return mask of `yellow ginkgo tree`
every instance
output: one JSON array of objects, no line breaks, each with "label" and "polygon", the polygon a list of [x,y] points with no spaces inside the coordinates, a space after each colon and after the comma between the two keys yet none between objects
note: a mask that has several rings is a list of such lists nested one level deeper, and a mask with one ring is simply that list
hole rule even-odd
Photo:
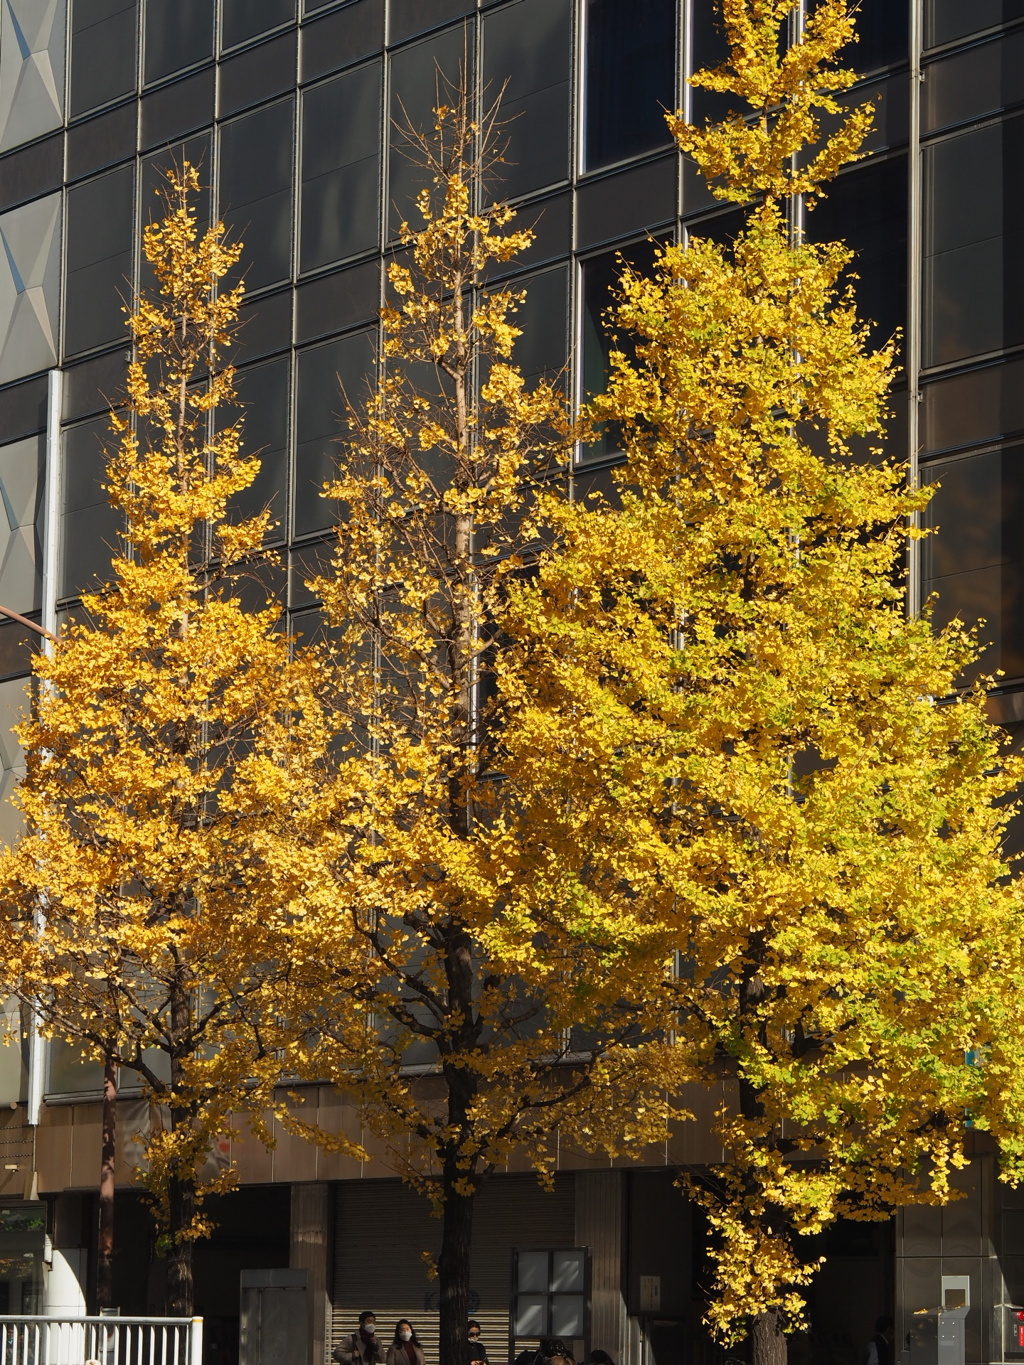
[{"label": "yellow ginkgo tree", "polygon": [[[260,461],[242,451],[242,421],[210,421],[234,397],[233,370],[221,361],[236,321],[242,286],[223,283],[241,250],[224,242],[221,224],[201,232],[197,219],[198,173],[188,165],[169,176],[165,215],[145,231],[144,246],[157,286],[138,300],[128,319],[133,343],[125,406],[114,413],[106,489],[124,521],[124,550],[113,557],[109,583],[83,597],[81,610],[35,666],[35,702],[19,734],[27,752],[27,774],[15,798],[26,820],[25,834],[0,856],[0,886],[10,913],[2,925],[8,977],[51,1036],[67,1039],[106,1066],[109,1136],[116,1071],[131,1073],[152,1104],[143,1179],[154,1202],[168,1258],[168,1309],[192,1313],[191,1247],[207,1231],[202,1195],[231,1184],[231,1171],[204,1183],[203,1166],[265,1055],[257,1035],[261,1001],[278,969],[260,946],[289,895],[289,777],[323,749],[323,733],[307,660],[292,655],[277,601],[243,604],[241,579],[261,554],[269,517],[234,515],[232,500],[253,483]],[[100,1255],[100,1298],[109,1297],[110,1227]],[[250,1025],[244,1050],[240,1045],[242,1019]]]},{"label": "yellow ginkgo tree", "polygon": [[[563,392],[545,379],[528,386],[513,359],[519,289],[491,279],[530,244],[532,232],[513,228],[513,209],[485,198],[491,118],[476,123],[457,90],[425,134],[409,134],[427,182],[416,203],[417,224],[401,229],[405,249],[389,269],[390,302],[383,312],[383,373],[363,408],[352,393],[354,435],[340,446],[338,479],[329,491],[342,506],[334,562],[315,584],[330,625],[319,674],[339,728],[322,779],[315,773],[293,823],[308,873],[299,908],[282,941],[281,956],[291,964],[279,1007],[291,1069],[331,1082],[356,1099],[363,1124],[388,1146],[392,1167],[431,1199],[438,1214],[440,1360],[448,1365],[465,1360],[474,1197],[487,1177],[514,1158],[546,1175],[554,1166],[559,1143],[578,1134],[607,1150],[633,1149],[666,1133],[665,1060],[631,1044],[656,1022],[644,987],[659,975],[667,950],[639,915],[623,914],[614,925],[593,915],[590,899],[563,885],[559,858],[537,867],[521,895],[522,798],[502,772],[502,706],[493,696],[496,661],[507,646],[494,624],[508,586],[535,557],[543,536],[534,507],[546,479],[561,487],[574,429]],[[329,1145],[337,1136],[308,1126],[303,1131]]]},{"label": "yellow ginkgo tree", "polygon": [[1022,769],[984,713],[984,696],[960,682],[979,650],[970,632],[908,611],[902,566],[928,493],[909,487],[903,458],[856,458],[856,442],[880,446],[896,344],[871,349],[846,273],[853,254],[841,244],[810,245],[795,227],[794,196],[808,209],[864,142],[871,109],[844,110],[837,96],[854,82],[837,57],[854,32],[846,0],[822,0],[792,43],[782,41],[795,0],[723,0],[729,60],[693,82],[736,98],[736,116],[703,129],[670,117],[679,147],[697,161],[717,197],[743,206],[744,219],[730,245],[700,239],[659,248],[650,276],[625,271],[610,325],[631,344],[612,349],[610,381],[588,415],[621,431],[625,461],[615,472],[615,500],[546,501],[553,545],[532,579],[513,584],[499,624],[516,646],[502,652],[497,683],[505,714],[503,773],[526,800],[521,880],[541,883],[553,864],[597,927],[645,914],[675,945],[673,1070],[730,1086],[716,1125],[727,1159],[713,1170],[691,1172],[687,1187],[709,1216],[717,1278],[709,1322],[727,1340],[753,1329],[755,1361],[780,1360],[815,1264],[807,1238],[838,1218],[887,1219],[896,1205],[949,1199],[951,1170],[964,1165],[967,1128],[989,1131],[1001,1145],[1004,1178],[1022,1173],[1024,1010],[1012,967],[1022,951],[1022,904],[1002,847]]}]

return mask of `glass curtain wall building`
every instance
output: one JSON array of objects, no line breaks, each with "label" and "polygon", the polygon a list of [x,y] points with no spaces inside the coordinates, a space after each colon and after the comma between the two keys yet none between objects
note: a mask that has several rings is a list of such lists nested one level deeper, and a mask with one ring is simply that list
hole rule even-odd
[{"label": "glass curtain wall building", "polygon": [[[102,580],[119,530],[101,491],[105,410],[124,380],[126,345],[123,305],[140,282],[139,233],[156,212],[160,170],[185,157],[202,167],[207,204],[245,243],[247,304],[237,357],[250,446],[261,451],[264,469],[246,501],[274,512],[267,573],[299,632],[317,620],[305,582],[329,543],[333,510],[319,492],[335,461],[342,391],[357,397],[372,377],[384,262],[417,187],[394,121],[427,122],[439,77],[468,80],[481,103],[502,91],[509,141],[504,189],[538,237],[514,270],[526,297],[519,357],[528,375],[563,373],[578,396],[602,384],[605,358],[599,324],[620,259],[649,261],[654,241],[734,232],[735,212],[716,203],[667,135],[661,111],[682,106],[695,119],[723,113],[721,97],[688,88],[686,74],[724,55],[713,0],[3,0],[0,10],[0,393],[0,603],[28,615],[72,609],[83,588]],[[882,340],[900,330],[903,367],[888,443],[940,487],[927,516],[942,534],[925,542],[911,573],[916,600],[937,592],[939,617],[984,618],[985,671],[1002,670],[992,709],[1008,726],[1024,722],[1024,212],[1024,3],[1020,0],[862,0],[854,63],[865,77],[849,98],[879,101],[868,157],[845,171],[806,224],[816,239],[844,238],[856,249],[860,304]],[[504,1331],[510,1247],[592,1248],[592,1343],[631,1365],[715,1358],[699,1331],[700,1233],[670,1181],[676,1166],[715,1158],[705,1131],[685,1134],[648,1166],[598,1170],[564,1152],[555,1195],[538,1194],[526,1176],[501,1177],[481,1217],[477,1309],[495,1354]],[[208,1255],[206,1311],[234,1330],[238,1269],[295,1265],[308,1271],[314,1365],[354,1311],[372,1304],[429,1325],[433,1309],[421,1262],[406,1264],[368,1231],[385,1217],[417,1220],[412,1197],[385,1178],[380,1163],[366,1170],[284,1139],[273,1155],[237,1144],[243,1190]],[[969,1362],[1022,1358],[999,1305],[1024,1302],[1024,1201],[999,1188],[980,1140],[961,1204],[900,1215],[893,1228],[839,1229],[827,1248],[832,1269],[815,1290],[809,1354],[839,1365],[858,1365],[877,1314],[896,1311],[901,1347],[914,1310],[938,1304],[943,1274],[970,1275]],[[0,1302],[65,1304],[88,1291],[89,1200],[98,1163],[97,1075],[61,1046],[31,1047],[10,1009],[4,1027],[21,1044],[0,1051],[8,1162],[0,1193],[5,1238],[37,1223],[19,1212],[37,1191],[48,1200],[48,1264],[33,1241],[0,1263]],[[31,634],[10,620],[0,626],[0,797],[17,781],[20,757],[8,726],[25,701]],[[125,1311],[157,1306],[160,1276],[141,1259],[120,1272]],[[582,490],[616,459],[612,439],[581,452],[571,478]],[[351,1223],[364,1230],[357,1257],[339,1230]],[[0,838],[17,832],[7,801],[0,804]],[[146,1229],[127,1204],[124,1226]],[[51,544],[42,543],[49,495]]]}]

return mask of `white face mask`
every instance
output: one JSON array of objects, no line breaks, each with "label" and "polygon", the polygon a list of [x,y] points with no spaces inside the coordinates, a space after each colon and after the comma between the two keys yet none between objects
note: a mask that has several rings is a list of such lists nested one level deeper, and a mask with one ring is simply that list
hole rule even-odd
[{"label": "white face mask", "polygon": [[371,1322],[364,1323],[364,1330],[367,1335],[371,1336],[375,1335],[375,1323]]},{"label": "white face mask", "polygon": [[409,1341],[412,1337],[412,1332],[408,1330],[402,1330],[399,1334],[400,1338],[404,1341]]}]

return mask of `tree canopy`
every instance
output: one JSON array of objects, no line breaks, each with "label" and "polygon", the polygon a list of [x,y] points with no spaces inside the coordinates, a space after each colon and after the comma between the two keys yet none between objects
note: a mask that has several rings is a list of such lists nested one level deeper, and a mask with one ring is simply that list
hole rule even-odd
[{"label": "tree canopy", "polygon": [[732,1083],[715,1125],[727,1160],[688,1179],[690,1192],[709,1214],[717,1279],[709,1320],[726,1338],[741,1335],[753,1319],[759,1359],[779,1345],[778,1326],[800,1322],[803,1286],[814,1272],[802,1240],[838,1218],[886,1219],[896,1205],[947,1200],[951,1168],[962,1165],[968,1124],[998,1138],[1008,1179],[1020,1174],[1022,1005],[1009,968],[1021,949],[1021,894],[1002,849],[1023,769],[986,716],[984,691],[962,682],[979,649],[973,632],[908,609],[903,563],[929,492],[908,486],[906,461],[882,446],[897,341],[871,349],[843,244],[811,245],[797,228],[791,196],[814,198],[864,141],[870,110],[843,111],[834,97],[855,79],[836,59],[854,28],[844,0],[824,0],[793,44],[781,41],[793,0],[724,0],[730,59],[693,81],[737,97],[737,115],[706,129],[669,118],[680,148],[694,157],[718,197],[743,205],[743,223],[727,245],[699,237],[659,248],[649,276],[625,269],[610,322],[618,335],[607,390],[589,405],[589,420],[617,424],[625,460],[614,472],[614,495],[573,503],[548,495],[542,513],[554,530],[535,577],[511,585],[500,626],[516,644],[499,661],[507,778],[530,797],[525,879],[558,866],[561,895],[586,909],[597,934],[640,914],[675,947],[673,1073]]},{"label": "tree canopy", "polygon": [[144,1174],[168,1246],[171,1311],[192,1313],[190,1244],[207,1230],[201,1196],[233,1179],[204,1184],[200,1174],[216,1135],[227,1133],[263,1049],[239,1045],[241,1018],[255,1019],[277,966],[259,953],[259,942],[290,896],[288,772],[322,749],[322,722],[307,658],[291,651],[278,603],[245,578],[261,554],[269,516],[240,516],[234,501],[255,480],[260,461],[242,450],[242,421],[224,419],[234,401],[233,370],[221,360],[236,321],[243,286],[223,287],[242,249],[224,242],[222,225],[199,229],[197,172],[188,165],[170,175],[164,216],[145,231],[144,250],[157,284],[129,313],[133,346],[125,407],[114,411],[106,487],[124,519],[124,545],[113,556],[110,581],[83,596],[81,612],[63,628],[49,655],[35,656],[35,707],[18,733],[27,753],[27,774],[15,798],[27,822],[23,838],[0,854],[0,886],[17,915],[2,922],[8,978],[33,1007],[47,1032],[81,1045],[88,1056],[134,1074],[153,1106]]}]

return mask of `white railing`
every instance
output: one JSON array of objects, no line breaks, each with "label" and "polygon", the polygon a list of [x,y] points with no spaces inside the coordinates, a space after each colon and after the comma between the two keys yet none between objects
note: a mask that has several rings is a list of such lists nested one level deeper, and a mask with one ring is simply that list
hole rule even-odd
[{"label": "white railing", "polygon": [[104,1316],[68,1318],[0,1315],[0,1365],[202,1365],[203,1319]]}]

